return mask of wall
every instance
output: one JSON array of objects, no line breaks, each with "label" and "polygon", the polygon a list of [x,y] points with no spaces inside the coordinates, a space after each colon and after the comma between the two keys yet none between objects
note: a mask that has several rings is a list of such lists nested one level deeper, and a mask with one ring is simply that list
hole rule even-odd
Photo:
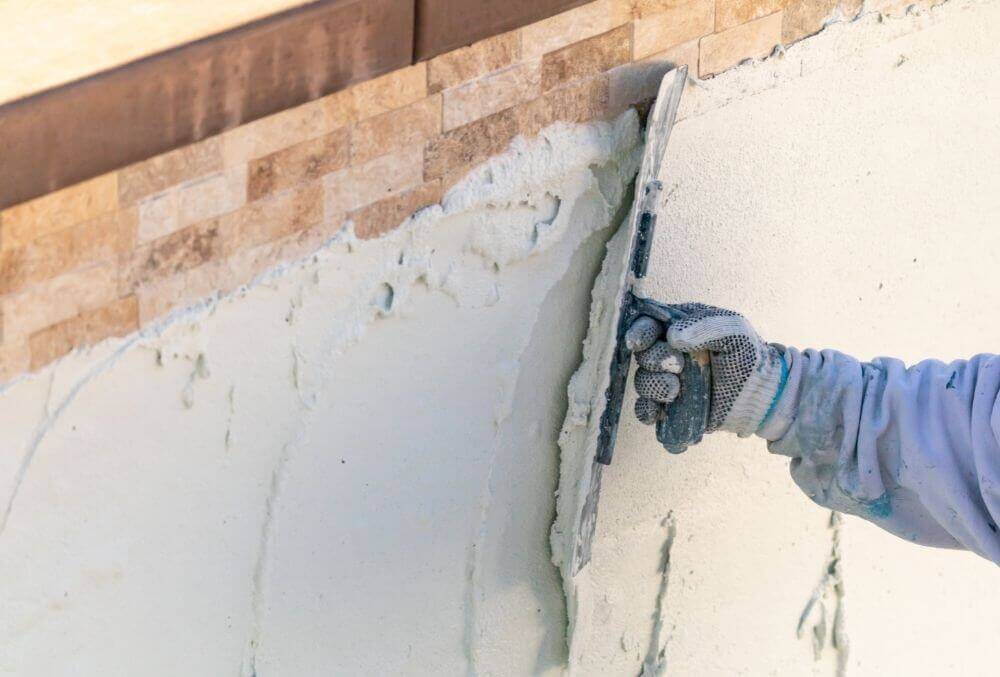
[{"label": "wall", "polygon": [[[904,22],[866,20],[834,28],[759,66],[738,69],[690,90],[670,142],[669,202],[654,247],[651,287],[659,298],[702,301],[744,311],[765,338],[800,347],[836,348],[865,359],[888,354],[912,361],[930,357],[952,359],[995,350],[1000,333],[998,271],[1000,196],[1000,118],[996,115],[999,8],[995,3],[952,3]],[[810,503],[788,478],[787,458],[769,456],[762,441],[719,434],[679,457],[667,457],[647,429],[630,418],[620,432],[614,464],[604,474],[593,560],[575,582],[580,608],[572,641],[577,674],[636,674],[645,662],[648,673],[693,674],[993,674],[996,670],[992,649],[1000,623],[996,566],[967,553],[932,550],[907,544],[854,517],[836,518]]]},{"label": "wall", "polygon": [[[759,442],[714,437],[681,458],[665,458],[645,430],[627,421],[602,494],[593,560],[578,583],[581,603],[570,615],[548,544],[569,378],[580,361],[591,288],[614,225],[621,221],[639,140],[636,114],[610,104],[616,75],[649,87],[634,68],[577,74],[554,95],[513,103],[493,94],[454,110],[481,117],[424,139],[418,112],[431,100],[444,123],[448,98],[464,91],[460,81],[432,94],[433,61],[172,155],[0,214],[4,248],[16,223],[29,235],[20,251],[33,277],[4,296],[4,349],[21,352],[0,397],[0,635],[0,670],[13,674],[99,674],[560,673],[567,661],[578,674],[633,674],[667,668],[681,674],[829,673],[841,661],[849,672],[987,673],[996,628],[996,569],[968,555],[913,548],[857,521],[836,522],[805,499]],[[671,195],[652,270],[664,298],[696,297],[747,311],[766,337],[792,344],[840,347],[858,355],[955,356],[986,349],[998,326],[981,308],[995,303],[997,168],[995,3],[956,0],[918,16],[837,26],[779,56],[690,84],[671,146]],[[460,64],[487,93],[495,62],[474,49]],[[92,235],[119,232],[84,223],[129,212],[122,250]],[[580,40],[593,24],[566,21],[548,35]],[[146,207],[120,210],[124,185],[138,186]],[[342,137],[348,153],[298,151]],[[362,161],[354,139],[367,139],[386,152]],[[312,157],[346,163],[317,177]],[[405,149],[420,161],[376,163]],[[439,170],[432,193],[421,192],[429,166]],[[264,196],[249,197],[252,163]],[[372,200],[347,210],[335,195]],[[329,126],[335,110],[348,110],[349,123]],[[412,168],[399,182],[386,168]]]}]

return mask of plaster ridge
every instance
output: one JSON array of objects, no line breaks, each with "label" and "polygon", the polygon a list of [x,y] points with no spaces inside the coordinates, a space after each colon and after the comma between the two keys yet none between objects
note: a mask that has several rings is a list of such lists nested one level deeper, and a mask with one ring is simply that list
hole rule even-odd
[{"label": "plaster ridge", "polygon": [[275,508],[280,498],[280,494],[284,484],[285,471],[290,455],[290,448],[293,443],[286,443],[272,470],[269,492],[265,500],[264,515],[261,525],[257,556],[251,582],[251,627],[246,649],[247,653],[240,673],[246,677],[257,677],[256,659],[262,636],[262,622],[264,614],[264,598],[268,572],[268,564],[275,527]]},{"label": "plaster ridge", "polygon": [[[95,378],[111,368],[139,338],[138,333],[125,340],[112,354],[95,364],[77,380],[56,408],[50,412],[49,399],[51,395],[52,380],[50,380],[50,390],[45,402],[44,414],[26,448],[16,473],[8,500],[0,519],[0,539],[3,536],[21,487],[38,449],[45,438],[64,412],[72,403],[80,392]],[[50,379],[54,379],[54,373],[49,373]]]}]

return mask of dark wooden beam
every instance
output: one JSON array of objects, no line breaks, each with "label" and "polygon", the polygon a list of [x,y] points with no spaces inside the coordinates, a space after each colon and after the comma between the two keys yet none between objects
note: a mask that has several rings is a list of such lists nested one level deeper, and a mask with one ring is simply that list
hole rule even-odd
[{"label": "dark wooden beam", "polygon": [[415,61],[424,60],[450,50],[468,45],[475,41],[543,19],[576,6],[586,4],[592,0],[416,0],[416,33]]},{"label": "dark wooden beam", "polygon": [[0,106],[0,209],[208,137],[266,115],[300,104],[413,62],[414,0],[321,0],[62,86]]}]

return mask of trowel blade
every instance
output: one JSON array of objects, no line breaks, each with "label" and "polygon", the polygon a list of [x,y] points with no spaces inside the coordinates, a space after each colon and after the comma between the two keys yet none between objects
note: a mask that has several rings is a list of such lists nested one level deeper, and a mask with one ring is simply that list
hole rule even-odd
[{"label": "trowel blade", "polygon": [[607,368],[610,378],[601,409],[592,413],[600,418],[599,439],[588,491],[579,518],[571,570],[575,576],[590,560],[592,540],[596,526],[598,500],[604,466],[611,463],[632,354],[624,347],[624,332],[628,325],[631,301],[639,283],[645,275],[656,224],[656,215],[662,203],[662,164],[687,77],[687,66],[682,66],[666,74],[661,82],[655,103],[647,119],[645,147],[635,186],[635,197],[626,226],[631,244],[625,264],[627,268],[622,285],[609,305],[617,309],[617,314],[610,326],[615,335],[608,338],[617,344]]}]

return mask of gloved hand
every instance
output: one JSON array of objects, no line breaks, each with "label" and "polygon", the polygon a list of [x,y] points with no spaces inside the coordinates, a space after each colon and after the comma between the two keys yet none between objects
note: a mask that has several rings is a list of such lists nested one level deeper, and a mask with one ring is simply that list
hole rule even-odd
[{"label": "gloved hand", "polygon": [[633,322],[626,334],[626,344],[634,353],[639,367],[635,376],[635,387],[639,397],[635,406],[636,415],[642,423],[652,424],[666,416],[667,405],[677,397],[679,390],[678,374],[683,364],[681,352],[691,353],[707,349],[710,354],[712,381],[712,399],[707,431],[725,430],[745,437],[756,432],[777,401],[787,377],[787,369],[780,347],[763,342],[747,320],[737,313],[698,303],[687,303],[669,306],[676,317],[667,327],[653,318],[641,316]]}]

